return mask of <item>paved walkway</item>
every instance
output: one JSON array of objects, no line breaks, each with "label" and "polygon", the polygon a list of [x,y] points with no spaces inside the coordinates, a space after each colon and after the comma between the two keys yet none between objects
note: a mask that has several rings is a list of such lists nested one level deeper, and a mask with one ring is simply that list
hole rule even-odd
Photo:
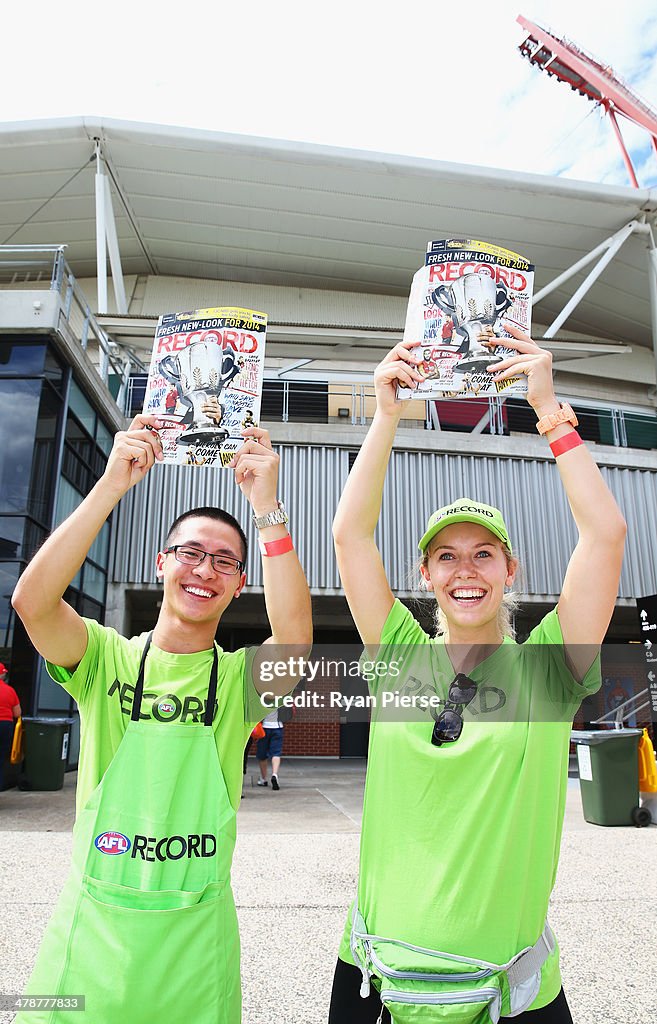
[{"label": "paved walkway", "polygon": [[[256,786],[257,767],[251,759],[238,818],[239,834],[232,876],[241,928],[244,1001],[243,1024],[325,1024],[333,968],[346,910],[355,885],[364,772],[363,761],[284,760],[279,793]],[[561,944],[564,982],[576,1024],[654,1024],[657,1016],[657,828],[601,828],[586,823],[582,817],[577,780],[570,780],[559,873],[549,916]],[[61,793],[0,792],[0,861],[2,868],[0,951],[0,992],[20,992],[29,974],[39,942],[66,873],[70,853],[75,777],[69,774]],[[0,1023],[12,1021],[12,1014],[0,1014]]]}]

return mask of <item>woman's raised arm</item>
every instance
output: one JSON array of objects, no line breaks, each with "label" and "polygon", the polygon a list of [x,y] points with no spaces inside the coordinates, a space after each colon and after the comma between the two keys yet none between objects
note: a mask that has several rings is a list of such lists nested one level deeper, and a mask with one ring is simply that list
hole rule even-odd
[{"label": "woman's raised arm", "polygon": [[[566,443],[557,458],[557,466],[580,537],[568,564],[558,605],[559,620],[569,659],[577,677],[582,679],[592,661],[591,648],[602,643],[612,615],[618,591],[626,533],[625,520],[595,461],[586,446],[580,442],[570,423],[561,423],[544,434],[551,445],[570,434],[576,443],[571,447]],[[551,354],[538,346],[533,340],[507,322],[505,326],[513,337],[503,342],[519,353],[494,366],[494,379],[502,380],[520,373],[526,374],[529,383],[527,399],[539,419],[560,411],[561,406],[554,395]],[[559,530],[559,522],[554,522],[554,529]]]},{"label": "woman's raised arm", "polygon": [[384,481],[395,435],[404,405],[395,398],[398,382],[410,388],[423,379],[417,368],[417,359],[414,353],[417,343],[398,343],[377,367],[374,379],[377,405],[374,419],[344,487],[333,523],[333,533],[340,576],[350,609],[363,643],[373,645],[379,642],[382,629],[394,601],[379,552],[374,541],[374,534],[380,513]]}]

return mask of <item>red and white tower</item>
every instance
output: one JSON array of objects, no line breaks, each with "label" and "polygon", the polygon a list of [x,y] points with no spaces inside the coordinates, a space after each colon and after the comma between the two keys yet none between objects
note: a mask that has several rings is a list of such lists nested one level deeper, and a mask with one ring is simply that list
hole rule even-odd
[{"label": "red and white tower", "polygon": [[565,38],[559,38],[519,15],[517,21],[528,34],[519,47],[520,53],[534,66],[568,85],[576,92],[599,105],[609,117],[616,135],[632,185],[639,189],[639,184],[618,123],[619,114],[648,133],[654,151],[657,156],[657,113],[634,93],[614,72],[610,66],[606,66]]}]

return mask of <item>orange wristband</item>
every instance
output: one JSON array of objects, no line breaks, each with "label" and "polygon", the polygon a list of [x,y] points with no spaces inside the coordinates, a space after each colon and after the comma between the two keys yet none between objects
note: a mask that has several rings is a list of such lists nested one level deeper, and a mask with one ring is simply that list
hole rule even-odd
[{"label": "orange wristband", "polygon": [[572,430],[567,434],[560,438],[550,443],[550,447],[553,454],[556,458],[563,454],[584,443],[579,434],[576,430]]},{"label": "orange wristband", "polygon": [[289,534],[285,537],[267,542],[259,538],[259,547],[262,555],[266,557],[274,557],[286,553],[294,548],[293,541]]}]

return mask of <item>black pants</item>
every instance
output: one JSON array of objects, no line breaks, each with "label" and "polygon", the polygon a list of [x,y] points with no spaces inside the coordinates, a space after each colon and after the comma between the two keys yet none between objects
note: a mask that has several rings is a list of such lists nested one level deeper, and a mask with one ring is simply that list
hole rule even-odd
[{"label": "black pants", "polygon": [[15,725],[15,721],[3,721],[0,721],[0,790],[2,790],[4,785],[4,777],[5,767],[10,755],[13,739]]},{"label": "black pants", "polygon": [[[368,999],[361,999],[360,994],[362,975],[359,969],[338,959],[333,984],[329,1015],[329,1024],[377,1024],[381,1010],[381,1002],[378,994],[372,985]],[[501,1018],[512,1021],[516,1024],[574,1024],[562,988],[557,997],[550,1004],[537,1010],[527,1011],[513,1018]],[[390,1024],[390,1015],[385,1009],[382,1019],[382,1024]]]}]

